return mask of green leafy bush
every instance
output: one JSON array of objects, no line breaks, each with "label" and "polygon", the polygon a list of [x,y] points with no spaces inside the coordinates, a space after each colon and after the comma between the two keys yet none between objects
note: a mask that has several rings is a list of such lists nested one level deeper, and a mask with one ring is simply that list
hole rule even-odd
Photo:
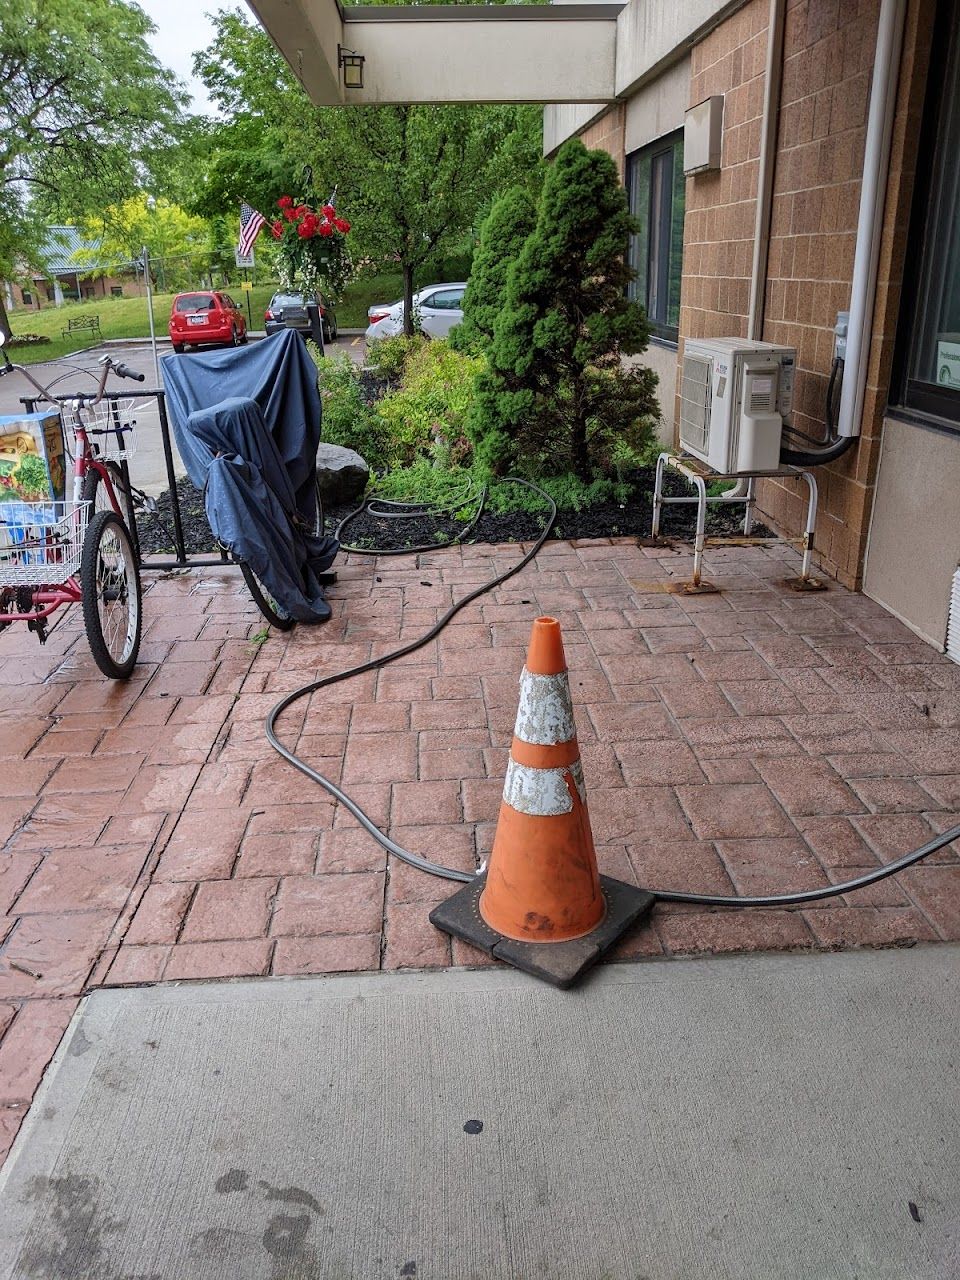
[{"label": "green leafy bush", "polygon": [[[627,482],[604,478],[583,482],[574,475],[568,473],[560,476],[538,476],[535,483],[550,495],[560,511],[581,511],[603,503],[616,502],[626,503],[631,497],[631,489]],[[548,503],[534,491],[519,485],[506,483],[498,484],[494,481],[491,485],[488,503],[489,508],[496,512],[522,511],[540,514],[548,509]]]},{"label": "green leafy bush", "polygon": [[395,336],[372,340],[368,345],[366,353],[367,364],[384,378],[402,378],[409,358],[422,348],[429,340],[419,334],[409,337],[401,333]]},{"label": "green leafy bush", "polygon": [[408,467],[393,469],[378,477],[370,495],[392,501],[412,503],[431,507],[435,512],[447,512],[457,519],[468,520],[475,514],[482,488],[469,470],[458,468],[449,469],[438,466],[422,457]]},{"label": "green leafy bush", "polygon": [[353,449],[362,455],[372,469],[386,466],[385,442],[380,421],[374,409],[366,403],[362,391],[359,369],[345,352],[329,357],[319,357],[315,347],[312,353],[318,368],[318,384],[322,405],[322,419],[321,438],[324,442]]},{"label": "green leafy bush", "polygon": [[471,446],[464,429],[465,418],[473,400],[475,381],[483,363],[481,359],[454,351],[441,339],[422,344],[408,353],[400,387],[376,403],[375,410],[386,442],[385,449],[389,466],[408,466],[419,458],[428,456],[440,466],[457,466],[467,461],[471,453]]}]

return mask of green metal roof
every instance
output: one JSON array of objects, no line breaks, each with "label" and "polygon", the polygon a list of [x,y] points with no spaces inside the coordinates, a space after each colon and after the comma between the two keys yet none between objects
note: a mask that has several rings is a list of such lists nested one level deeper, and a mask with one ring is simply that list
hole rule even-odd
[{"label": "green metal roof", "polygon": [[76,226],[50,226],[39,255],[41,262],[50,275],[69,274],[79,271],[85,273],[95,268],[98,264],[94,261],[88,261],[79,266],[72,256],[79,250],[97,251],[99,247],[98,242],[85,240]]}]

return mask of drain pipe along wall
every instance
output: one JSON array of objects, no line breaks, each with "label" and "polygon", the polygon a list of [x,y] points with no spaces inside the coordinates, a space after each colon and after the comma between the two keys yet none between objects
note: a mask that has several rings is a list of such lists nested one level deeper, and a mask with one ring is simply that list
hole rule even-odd
[{"label": "drain pipe along wall", "polygon": [[845,366],[838,422],[838,435],[848,438],[859,436],[869,358],[886,185],[906,12],[906,0],[881,0],[874,68],[866,138]]},{"label": "drain pipe along wall", "polygon": [[[845,359],[835,358],[826,411],[829,439],[825,445],[801,449],[781,448],[781,462],[806,467],[828,463],[846,452],[860,435],[864,398],[869,361],[885,195],[907,0],[881,0],[866,138]],[[842,371],[839,413],[835,425],[833,399],[834,374]]]}]

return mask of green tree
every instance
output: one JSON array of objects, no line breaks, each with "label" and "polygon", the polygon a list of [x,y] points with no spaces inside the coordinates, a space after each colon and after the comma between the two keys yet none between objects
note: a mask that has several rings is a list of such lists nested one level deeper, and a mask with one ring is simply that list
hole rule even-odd
[{"label": "green tree", "polygon": [[204,241],[206,254],[206,268],[208,285],[212,288],[225,287],[236,273],[234,252],[237,238],[235,226],[232,226],[226,216],[207,218]]},{"label": "green tree", "polygon": [[[195,59],[195,68],[228,121],[211,129],[204,175],[192,209],[209,216],[245,198],[268,217],[276,215],[275,200],[284,193],[313,205],[338,189],[337,206],[351,222],[351,255],[394,264],[403,272],[406,326],[412,331],[414,317],[410,303],[418,277],[444,254],[460,249],[470,237],[498,191],[527,167],[536,169],[540,152],[540,112],[535,108],[507,106],[357,106],[318,108],[312,105],[267,37],[240,14],[222,12],[216,16],[216,34],[211,46]],[[312,188],[303,175],[307,165],[313,172]]]},{"label": "green tree", "polygon": [[489,179],[491,162],[511,128],[511,109],[461,106],[369,106],[315,112],[313,132],[304,138],[304,151],[316,157],[318,171],[329,174],[339,187],[339,200],[349,215],[358,252],[397,261],[403,276],[405,333],[414,333],[413,295],[418,275],[436,256],[457,246],[490,196]]},{"label": "green tree", "polygon": [[[136,189],[162,160],[178,125],[186,96],[173,76],[157,62],[146,42],[153,25],[137,5],[119,0],[4,0],[0,13],[0,267],[13,275],[24,257],[41,239],[44,220],[73,220]],[[0,296],[0,328],[9,336],[9,324]]]},{"label": "green tree", "polygon": [[536,222],[536,207],[527,187],[513,186],[495,200],[481,228],[463,304],[464,321],[451,332],[450,342],[456,349],[467,351],[484,349],[493,338],[495,321],[504,307],[508,269],[517,257]]},{"label": "green tree", "polygon": [[143,245],[149,248],[152,279],[164,290],[186,287],[195,282],[208,265],[207,241],[208,228],[204,221],[163,198],[157,200],[141,193],[117,205],[108,207],[95,217],[87,219],[83,228],[84,238],[96,243],[96,247],[78,252],[73,259],[80,264],[97,263],[91,275],[116,275],[140,261]]},{"label": "green tree", "polygon": [[239,201],[248,202],[269,217],[275,211],[274,200],[294,186],[305,160],[290,149],[287,122],[291,114],[316,111],[264,30],[238,12],[222,10],[213,17],[215,35],[210,46],[194,55],[193,67],[222,113],[222,120],[207,120],[188,144],[192,161],[193,189],[187,206],[204,217],[214,217],[238,210]]},{"label": "green tree", "polygon": [[587,150],[577,138],[564,143],[546,174],[539,202],[536,226],[508,274],[504,308],[495,321],[487,372],[481,376],[470,426],[479,461],[498,474],[517,464],[542,473],[573,469],[581,480],[590,480],[592,471],[608,471],[648,441],[657,414],[655,373],[638,367],[625,368],[621,357],[643,351],[649,335],[643,309],[625,296],[631,273],[625,258],[633,224],[615,165],[607,152]]}]

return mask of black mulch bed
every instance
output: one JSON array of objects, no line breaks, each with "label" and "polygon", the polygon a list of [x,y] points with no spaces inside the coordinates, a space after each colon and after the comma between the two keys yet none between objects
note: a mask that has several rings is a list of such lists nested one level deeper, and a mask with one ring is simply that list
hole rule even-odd
[{"label": "black mulch bed", "polygon": [[[551,537],[562,539],[584,539],[617,536],[649,537],[651,531],[653,468],[637,475],[634,500],[623,506],[611,502],[580,511],[560,510]],[[427,513],[404,520],[381,520],[364,513],[345,529],[343,542],[359,546],[392,549],[441,543],[457,536],[464,529],[461,522]],[[543,515],[518,512],[503,514],[485,511],[466,541],[480,543],[529,542],[537,539],[544,525]],[[177,482],[186,552],[203,553],[217,550],[208,525],[200,492],[186,479]],[[137,516],[142,554],[172,553],[174,549],[172,504],[169,491],[158,498],[158,513]],[[667,506],[662,514],[661,533],[667,538],[692,538],[695,531],[696,505]],[[733,536],[742,530],[743,506],[739,504],[708,506],[707,533],[712,536]],[[679,475],[672,473],[665,478],[665,492],[672,497],[694,492]],[[325,512],[327,532],[334,533],[339,522],[357,505],[330,508]],[[754,537],[774,536],[762,525],[754,524]]]}]

